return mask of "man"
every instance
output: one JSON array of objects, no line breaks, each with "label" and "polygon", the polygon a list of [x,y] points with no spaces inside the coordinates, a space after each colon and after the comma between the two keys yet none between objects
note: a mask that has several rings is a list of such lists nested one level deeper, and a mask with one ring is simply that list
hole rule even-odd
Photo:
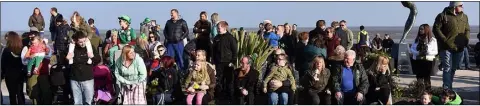
[{"label": "man", "polygon": [[59,19],[63,19],[63,18],[62,14],[58,13],[57,9],[56,7],[52,7],[50,13],[51,13],[50,24],[49,30],[51,33],[51,40],[55,40],[56,34],[56,22],[57,24],[56,20]]},{"label": "man", "polygon": [[362,65],[360,64],[355,64],[356,53],[352,50],[349,50],[345,52],[345,64],[340,67],[336,68],[336,72],[340,72],[338,74],[333,76],[334,88],[336,92],[335,97],[340,105],[357,105],[362,104],[362,103],[364,99],[364,95],[367,93],[369,86],[368,78],[364,69]]},{"label": "man", "polygon": [[309,37],[310,41],[309,39],[310,42],[308,43],[313,43],[316,39],[323,38],[326,34],[325,32],[326,28],[325,21],[323,20],[318,20],[316,23],[316,28],[310,31],[309,33]]},{"label": "man", "polygon": [[[75,52],[73,56],[72,54],[67,55],[67,59],[72,59],[76,62],[72,64],[70,78],[71,76],[71,80],[70,80],[73,93],[74,103],[76,105],[91,105],[93,99],[94,93],[94,87],[93,72],[92,70],[93,64],[87,64],[87,60],[90,58],[87,55],[86,43],[84,42],[88,39],[86,33],[79,31],[81,32],[76,32],[72,37],[74,40],[76,44],[74,52]],[[100,56],[95,56],[92,58],[97,58]]]},{"label": "man", "polygon": [[[470,62],[469,49],[468,51],[469,47],[470,46],[466,46],[463,51],[463,55],[461,59],[463,60],[459,61],[464,64],[464,67],[460,69],[468,70],[472,70],[472,68],[470,66]],[[461,65],[462,64],[458,65],[461,66]]]},{"label": "man", "polygon": [[381,51],[383,49],[382,46],[382,38],[380,38],[380,34],[378,32],[375,37],[371,42],[372,42],[371,45],[373,49],[373,51]]},{"label": "man", "polygon": [[[233,96],[233,73],[234,67],[233,63],[237,62],[236,61],[237,53],[237,41],[233,36],[233,35],[228,32],[227,31],[228,27],[228,23],[226,21],[222,21],[218,23],[218,27],[219,35],[215,36],[213,43],[214,43],[213,48],[214,49],[213,62],[216,66],[216,71],[217,71],[216,75],[218,80],[217,92],[219,97],[220,96],[222,92],[227,94],[226,99],[231,101]],[[225,93],[220,91],[225,90]]]},{"label": "man", "polygon": [[353,32],[349,29],[347,28],[346,23],[348,23],[344,20],[343,20],[341,21],[340,22],[340,27],[336,30],[336,34],[338,35],[341,40],[341,43],[340,44],[344,47],[345,47],[346,50],[348,50],[352,49],[353,45]]},{"label": "man", "polygon": [[183,55],[184,47],[184,43],[183,41],[186,37],[189,41],[190,39],[188,38],[189,32],[188,25],[186,21],[182,19],[179,18],[178,11],[177,9],[172,9],[171,12],[171,19],[166,22],[163,34],[164,33],[166,40],[167,55],[175,58],[177,64],[181,70],[185,70]]},{"label": "man", "polygon": [[296,39],[299,39],[299,34],[297,30],[297,24],[293,24],[292,27],[292,35],[296,37]]},{"label": "man", "polygon": [[98,28],[96,28],[95,24],[94,26],[94,19],[93,18],[89,18],[88,23],[91,28],[95,29],[95,34],[98,36],[100,36],[100,34],[98,30]]},{"label": "man", "polygon": [[65,64],[66,66],[66,62],[65,58],[68,50],[68,46],[70,39],[68,35],[68,33],[71,29],[70,25],[67,24],[69,23],[64,22],[64,20],[60,18],[57,18],[56,22],[56,37],[54,40],[55,44],[54,45],[54,53],[58,56],[57,60],[59,64]]},{"label": "man", "polygon": [[259,36],[263,36],[264,32],[265,32],[264,23],[260,23],[259,26],[259,30],[257,32],[258,37]]},{"label": "man", "polygon": [[382,46],[384,50],[384,52],[391,54],[389,53],[391,53],[391,49],[393,48],[394,43],[393,38],[392,40],[389,36],[389,34],[385,34],[384,38],[382,42]]},{"label": "man", "polygon": [[255,92],[256,85],[258,81],[259,73],[257,70],[253,69],[252,64],[253,60],[248,57],[243,57],[240,62],[241,66],[242,67],[238,68],[234,71],[235,73],[235,81],[234,79],[235,87],[235,93],[236,91],[235,99],[237,103],[235,104],[242,105],[246,104],[248,105],[252,105],[256,102],[254,102]]},{"label": "man", "polygon": [[367,31],[366,31],[364,26],[362,24],[360,27],[360,32],[358,32],[357,41],[357,46],[361,47],[366,46],[368,47],[369,45],[369,41],[368,43],[369,39],[369,36]]},{"label": "man", "polygon": [[433,32],[435,36],[438,41],[438,46],[441,64],[441,68],[443,72],[443,89],[452,89],[453,78],[457,69],[460,64],[461,57],[464,49],[468,44],[470,33],[470,27],[468,21],[468,16],[463,13],[463,3],[461,2],[452,1],[449,6],[444,8],[443,12],[439,13],[435,19],[433,27]]}]

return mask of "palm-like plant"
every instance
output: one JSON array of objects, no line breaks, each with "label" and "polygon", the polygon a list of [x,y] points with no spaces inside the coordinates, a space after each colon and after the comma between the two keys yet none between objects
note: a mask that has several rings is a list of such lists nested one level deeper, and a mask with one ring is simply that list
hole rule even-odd
[{"label": "palm-like plant", "polygon": [[246,35],[245,36],[246,32],[243,30],[240,31],[232,32],[232,34],[236,39],[237,40],[238,52],[236,65],[238,68],[241,58],[245,56],[249,56],[251,57],[253,61],[252,65],[254,69],[259,71],[261,70],[263,65],[265,64],[267,59],[274,50],[269,46],[267,41],[266,41],[260,36],[259,36],[254,32],[250,32]]}]

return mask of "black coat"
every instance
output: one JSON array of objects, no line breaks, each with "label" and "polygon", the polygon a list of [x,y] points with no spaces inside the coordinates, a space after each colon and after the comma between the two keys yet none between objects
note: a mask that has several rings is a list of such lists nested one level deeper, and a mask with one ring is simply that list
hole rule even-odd
[{"label": "black coat", "polygon": [[[80,81],[84,81],[93,79],[93,65],[91,64],[87,64],[88,59],[86,46],[83,48],[76,45],[74,49],[74,56],[73,58],[74,62],[71,66],[71,80]],[[100,55],[95,55],[94,58],[98,58],[99,56]],[[92,59],[92,61],[94,60],[96,59]]]},{"label": "black coat", "polygon": [[177,75],[177,71],[175,69],[171,68],[169,69],[160,69],[152,73],[152,78],[156,79],[157,77],[159,82],[159,86],[156,88],[158,88],[160,92],[172,91],[174,87],[175,84],[179,84],[178,81]]},{"label": "black coat", "polygon": [[220,34],[216,36],[215,37],[213,41],[214,45],[213,46],[214,55],[213,56],[214,60],[213,63],[217,64],[220,63],[234,63],[236,62],[237,54],[237,40],[228,32],[224,34]]},{"label": "black coat", "polygon": [[240,87],[241,88],[243,88],[247,90],[248,91],[255,91],[256,86],[259,78],[259,73],[258,71],[251,68],[250,70],[245,76],[240,78],[239,75],[241,69],[236,69],[234,72],[234,85],[235,85],[234,89],[236,92],[237,93],[241,93]]},{"label": "black coat", "polygon": [[6,79],[12,78],[16,78],[25,77],[26,73],[26,72],[23,67],[24,67],[19,54],[15,56],[14,55],[9,48],[5,48],[3,51],[1,59],[1,72],[2,78],[8,78]]},{"label": "black coat", "polygon": [[55,45],[54,45],[57,50],[63,51],[67,51],[68,49],[67,45],[69,44],[69,38],[68,33],[71,29],[72,28],[68,25],[59,25],[61,26],[56,26],[56,32],[57,34],[54,40],[55,41]]},{"label": "black coat", "polygon": [[294,61],[295,57],[296,57],[295,54],[295,49],[297,40],[295,36],[289,35],[285,35],[280,39],[279,43],[280,41],[280,44],[282,44],[284,49],[286,53],[290,58],[290,61]]},{"label": "black coat", "polygon": [[186,20],[180,19],[175,22],[172,20],[168,20],[166,23],[165,27],[163,31],[165,37],[167,41],[167,42],[176,43],[183,40],[183,39],[188,38],[186,39],[190,40],[188,37],[189,33],[189,29],[188,28]]},{"label": "black coat", "polygon": [[57,28],[55,27],[57,22],[56,20],[59,19],[63,19],[63,15],[59,13],[58,12],[57,16],[53,16],[53,14],[50,19],[50,24],[49,31],[52,32],[56,32]]}]

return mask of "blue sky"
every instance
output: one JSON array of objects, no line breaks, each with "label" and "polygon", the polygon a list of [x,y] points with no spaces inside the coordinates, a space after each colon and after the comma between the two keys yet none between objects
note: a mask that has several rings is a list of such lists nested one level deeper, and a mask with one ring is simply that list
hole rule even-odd
[{"label": "blue sky", "polygon": [[[236,27],[257,27],[258,23],[266,19],[272,20],[274,24],[295,23],[300,27],[314,27],[317,20],[322,19],[327,20],[328,25],[333,20],[347,20],[347,26],[358,26],[362,25],[369,26],[403,26],[409,13],[408,9],[402,6],[400,2],[1,2],[1,31],[17,30],[28,30],[28,20],[35,7],[39,7],[46,21],[46,28],[48,31],[50,16],[49,12],[51,7],[57,7],[60,13],[69,18],[74,11],[79,11],[80,14],[86,18],[94,18],[96,25],[99,29],[110,29],[119,27],[117,17],[124,14],[129,15],[132,19],[132,27],[138,29],[140,25],[139,24],[146,17],[157,20],[157,22],[163,26],[166,20],[170,19],[170,11],[173,7],[179,9],[181,15],[186,20],[190,28],[199,18],[199,13],[203,10],[207,11],[209,15],[214,12],[219,13],[221,19],[228,21],[231,26]],[[424,23],[433,24],[435,16],[442,11],[444,7],[448,6],[449,2],[415,2],[418,10],[417,20],[415,25],[419,25]],[[469,16],[469,21],[470,25],[479,25],[479,2],[464,2],[465,13]]]}]

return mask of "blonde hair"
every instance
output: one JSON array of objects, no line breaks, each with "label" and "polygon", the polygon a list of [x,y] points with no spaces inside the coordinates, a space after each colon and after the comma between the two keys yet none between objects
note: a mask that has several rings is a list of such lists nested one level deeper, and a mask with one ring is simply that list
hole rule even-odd
[{"label": "blonde hair", "polygon": [[[389,65],[389,59],[387,57],[383,56],[378,56],[377,62],[376,66],[377,64],[376,69],[376,70],[380,70],[380,67],[382,67],[382,65]],[[387,68],[387,72],[389,69],[390,68]]]},{"label": "blonde hair", "polygon": [[206,51],[204,50],[196,50],[196,53],[199,53],[203,55],[201,56],[205,58],[205,59],[201,59],[200,61],[206,61],[206,55]]},{"label": "blonde hair", "polygon": [[312,72],[313,71],[315,70],[317,66],[316,67],[317,63],[321,63],[320,62],[324,64],[321,64],[322,69],[321,69],[322,71],[325,67],[325,62],[324,58],[320,56],[316,56],[312,62],[312,66],[311,64],[312,68]]},{"label": "blonde hair", "polygon": [[132,52],[133,50],[132,46],[130,45],[125,45],[122,49],[122,51],[121,58],[125,61],[127,58],[128,53]]},{"label": "blonde hair", "polygon": [[148,45],[148,41],[139,36],[140,37],[137,37],[136,41],[136,45],[141,48],[141,49],[146,50],[146,49]]}]

